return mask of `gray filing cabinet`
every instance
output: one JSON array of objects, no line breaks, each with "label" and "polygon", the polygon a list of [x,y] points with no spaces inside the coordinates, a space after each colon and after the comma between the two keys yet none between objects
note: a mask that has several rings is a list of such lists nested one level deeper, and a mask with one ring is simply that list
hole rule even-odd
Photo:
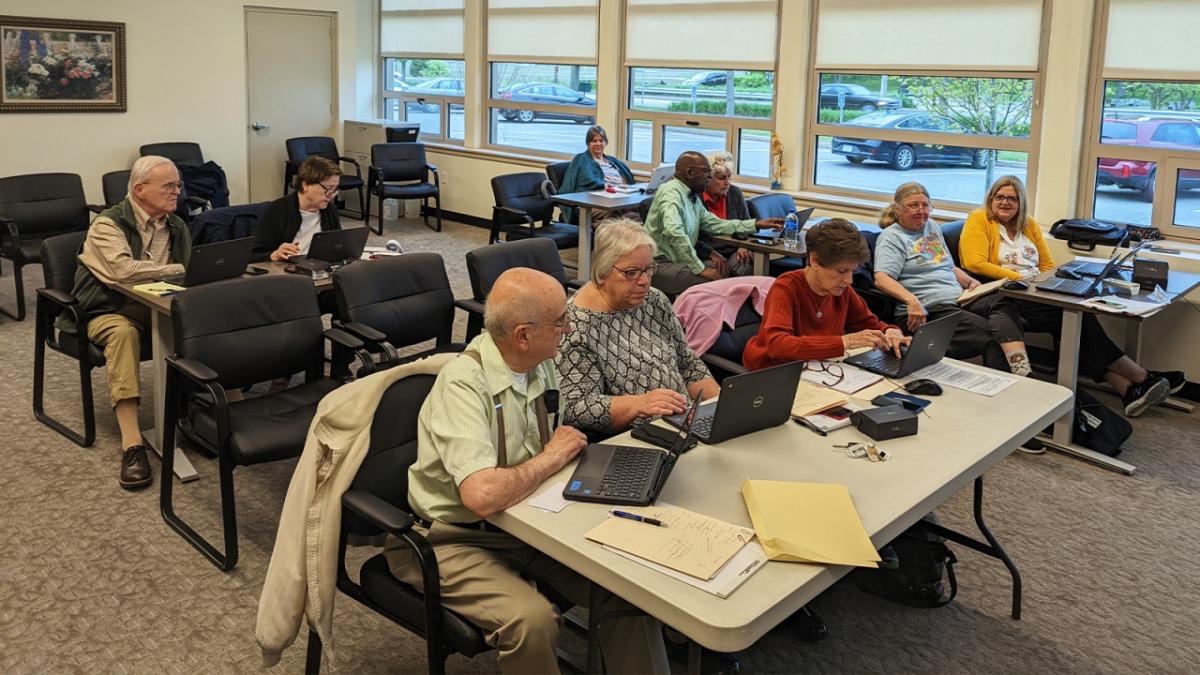
[{"label": "gray filing cabinet", "polygon": [[[362,166],[364,181],[368,180],[369,169],[371,162],[370,150],[372,145],[386,142],[386,131],[387,127],[402,128],[420,127],[418,123],[381,119],[367,119],[363,120],[345,120],[343,134],[343,154],[354,159]],[[371,200],[368,194],[372,215],[378,215],[378,206],[376,200]]]}]

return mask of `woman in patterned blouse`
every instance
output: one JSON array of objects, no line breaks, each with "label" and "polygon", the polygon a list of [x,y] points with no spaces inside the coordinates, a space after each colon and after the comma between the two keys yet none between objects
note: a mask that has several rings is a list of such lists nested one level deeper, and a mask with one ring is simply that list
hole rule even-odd
[{"label": "woman in patterned blouse", "polygon": [[689,396],[714,397],[720,389],[701,360],[690,349],[666,295],[649,285],[655,270],[655,242],[636,221],[623,218],[604,223],[596,233],[590,281],[568,303],[568,312],[573,329],[564,342],[557,358],[565,423],[591,432],[615,432],[657,416],[683,412]]}]

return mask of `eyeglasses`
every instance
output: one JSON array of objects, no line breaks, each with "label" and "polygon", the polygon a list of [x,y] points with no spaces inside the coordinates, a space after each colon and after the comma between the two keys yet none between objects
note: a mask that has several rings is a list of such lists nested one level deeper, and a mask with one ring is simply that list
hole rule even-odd
[{"label": "eyeglasses", "polygon": [[529,325],[533,326],[538,325],[550,325],[559,330],[566,329],[570,324],[570,320],[569,316],[564,314],[561,318],[553,322],[535,321],[524,322],[519,325]]},{"label": "eyeglasses", "polygon": [[911,212],[930,211],[932,207],[927,203],[914,203],[912,204],[906,204],[902,205],[902,208],[907,211]]},{"label": "eyeglasses", "polygon": [[992,200],[996,202],[1015,204],[1019,203],[1019,198],[1015,196],[1003,195],[997,194],[992,197]]},{"label": "eyeglasses", "polygon": [[180,182],[171,182],[163,184],[159,187],[166,192],[171,192],[180,191],[184,188],[184,183]]},{"label": "eyeglasses", "polygon": [[845,372],[840,364],[824,361],[806,361],[804,364],[804,369],[816,372],[825,373],[828,377],[823,377],[820,383],[825,386],[833,387],[841,383],[845,377]]},{"label": "eyeglasses", "polygon": [[657,264],[653,264],[644,268],[619,268],[614,266],[614,270],[621,273],[627,281],[637,281],[644,275],[652,277],[656,272],[658,268]]},{"label": "eyeglasses", "polygon": [[323,189],[326,196],[332,196],[337,195],[340,191],[340,186],[336,185],[332,187],[322,184],[316,184]]}]

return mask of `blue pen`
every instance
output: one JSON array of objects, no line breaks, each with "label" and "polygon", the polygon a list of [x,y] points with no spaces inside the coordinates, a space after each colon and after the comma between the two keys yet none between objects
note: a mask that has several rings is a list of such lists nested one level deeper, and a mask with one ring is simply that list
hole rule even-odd
[{"label": "blue pen", "polygon": [[648,524],[660,527],[667,527],[667,525],[660,520],[643,516],[637,514],[616,510],[611,510],[610,513],[615,516]]}]

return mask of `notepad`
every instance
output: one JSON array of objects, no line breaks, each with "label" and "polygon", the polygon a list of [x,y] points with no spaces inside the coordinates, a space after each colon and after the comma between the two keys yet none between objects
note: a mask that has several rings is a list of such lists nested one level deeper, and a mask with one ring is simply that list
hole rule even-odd
[{"label": "notepad", "polygon": [[858,566],[876,568],[880,558],[867,533],[846,486],[837,484],[760,480],[746,479],[742,485],[742,492],[756,533],[770,560]]},{"label": "notepad", "polygon": [[819,370],[806,368],[802,374],[802,380],[827,387],[843,393],[852,395],[861,390],[882,380],[882,376],[842,363],[838,363],[844,375],[840,379],[828,373]]},{"label": "notepad", "polygon": [[660,527],[628,519],[613,517],[607,518],[585,535],[587,539],[625,552],[703,580],[709,580],[755,536],[754,530],[737,526],[681,508],[661,505],[645,507],[630,507],[623,510],[662,521],[667,527]]},{"label": "notepad", "polygon": [[958,305],[964,305],[978,298],[989,294],[999,289],[1008,279],[1003,278],[996,280],[981,284],[972,289],[963,291],[956,301]]},{"label": "notepad", "polygon": [[163,296],[172,295],[180,292],[186,290],[185,287],[165,282],[158,281],[134,285],[133,290],[150,295],[159,296]]},{"label": "notepad", "polygon": [[792,416],[806,416],[847,403],[847,396],[833,389],[808,382],[803,380],[799,381],[791,412]]}]

